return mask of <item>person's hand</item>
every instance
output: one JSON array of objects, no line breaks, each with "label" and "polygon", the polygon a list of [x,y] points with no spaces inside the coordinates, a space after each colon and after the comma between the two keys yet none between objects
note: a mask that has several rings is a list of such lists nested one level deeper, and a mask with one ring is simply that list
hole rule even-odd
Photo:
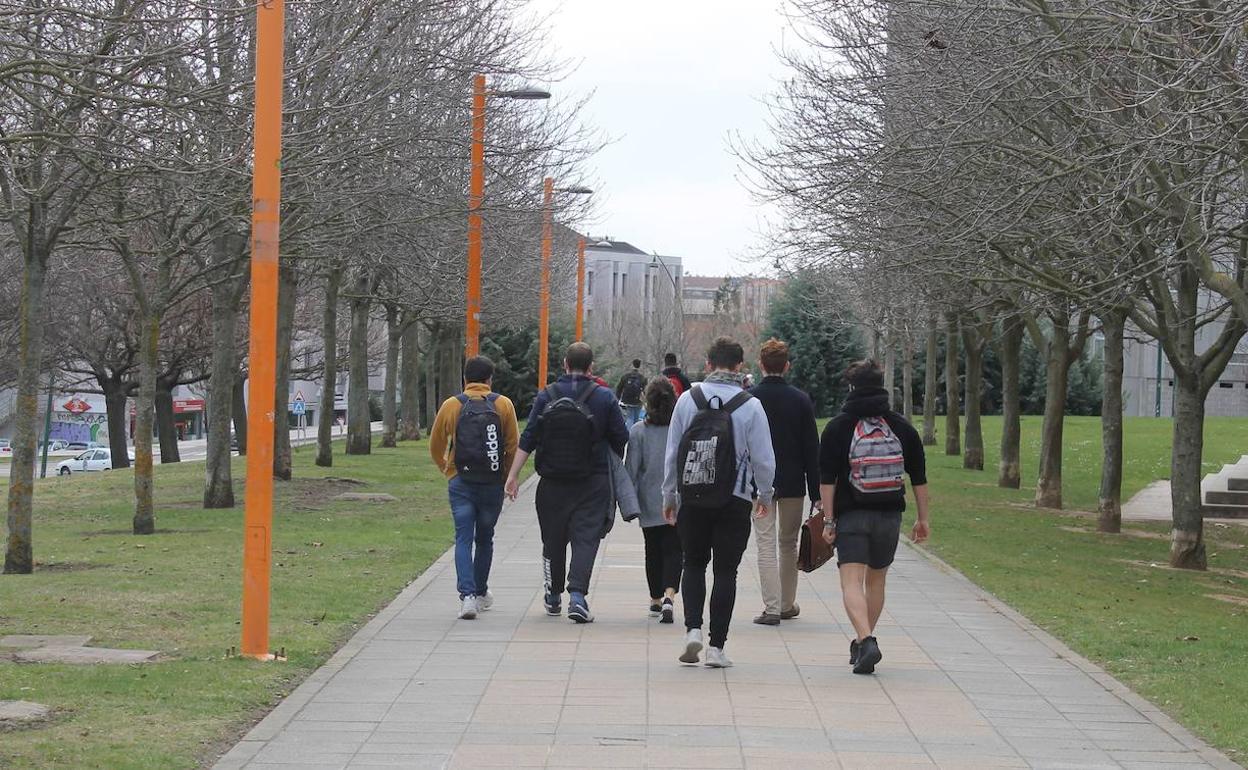
[{"label": "person's hand", "polygon": [[753,511],[755,519],[762,519],[767,517],[770,512],[771,506],[760,499],[755,502],[754,511]]},{"label": "person's hand", "polygon": [[677,520],[677,510],[675,507],[665,506],[663,510],[663,519],[670,525],[675,525]]},{"label": "person's hand", "polygon": [[924,520],[917,520],[912,530],[911,537],[912,542],[916,543],[924,543],[930,536],[930,524]]},{"label": "person's hand", "polygon": [[829,545],[834,545],[838,531],[834,528],[830,528],[825,526],[823,529],[823,540]]},{"label": "person's hand", "polygon": [[513,501],[518,497],[519,487],[518,480],[515,476],[509,475],[505,483],[504,488],[505,494],[508,499]]}]

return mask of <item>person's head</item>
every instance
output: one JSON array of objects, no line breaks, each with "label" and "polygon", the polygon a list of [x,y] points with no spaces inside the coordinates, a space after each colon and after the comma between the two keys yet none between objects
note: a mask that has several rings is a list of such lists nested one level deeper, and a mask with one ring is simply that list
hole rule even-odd
[{"label": "person's head", "polygon": [[495,367],[494,363],[488,357],[479,355],[469,358],[465,363],[463,373],[465,384],[477,383],[491,385]]},{"label": "person's head", "polygon": [[664,367],[673,367],[677,365],[677,358],[675,354],[669,352],[664,355]]},{"label": "person's head", "polygon": [[566,371],[571,374],[590,374],[593,361],[593,352],[591,347],[583,342],[573,342],[566,350],[564,361]]},{"label": "person's head", "polygon": [[725,370],[734,372],[738,371],[744,360],[744,351],[741,345],[729,337],[721,336],[714,341],[707,352],[707,364],[709,370]]},{"label": "person's head", "polygon": [[633,359],[632,364],[633,369],[640,369],[642,363],[640,359]]},{"label": "person's head", "polygon": [[789,348],[786,343],[773,337],[765,342],[761,348],[759,362],[764,374],[775,376],[786,374],[790,368]]},{"label": "person's head", "polygon": [[852,390],[860,390],[866,388],[881,388],[885,385],[883,371],[879,364],[873,359],[867,359],[852,363],[847,369],[843,378]]},{"label": "person's head", "polygon": [[644,396],[645,400],[646,420],[650,424],[662,426],[670,424],[672,414],[677,398],[673,385],[668,378],[660,376],[652,379],[647,384]]}]

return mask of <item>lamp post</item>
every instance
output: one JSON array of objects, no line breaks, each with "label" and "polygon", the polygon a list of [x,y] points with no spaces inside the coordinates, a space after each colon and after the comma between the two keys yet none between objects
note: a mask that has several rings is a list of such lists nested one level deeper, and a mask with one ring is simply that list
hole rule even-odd
[{"label": "lamp post", "polygon": [[[549,321],[550,289],[550,268],[553,234],[553,199],[555,190],[553,179],[548,177],[543,180],[543,209],[541,259],[541,304],[539,316],[539,354],[537,387],[539,391],[546,387],[548,376]],[[558,192],[581,195],[592,195],[593,190],[580,186],[558,188]],[[584,263],[583,248],[584,242],[581,238],[579,260],[582,272]],[[583,283],[583,277],[578,276],[578,293]],[[578,307],[581,300],[578,294]]]},{"label": "lamp post", "polygon": [[521,89],[487,92],[485,75],[478,75],[474,76],[471,136],[467,266],[465,341],[465,356],[470,357],[479,354],[479,333],[481,293],[482,235],[482,221],[480,213],[484,195],[484,155],[486,104],[487,96],[520,100],[542,100],[551,98],[549,92],[537,89]]},{"label": "lamp post", "polygon": [[[674,321],[680,325],[680,337],[683,341],[683,305],[677,280],[661,258],[656,254],[651,257],[650,268],[660,267],[667,276],[672,286],[673,292],[673,313]],[[657,312],[658,307],[657,298],[657,292],[652,281],[651,293],[655,301],[653,309]],[[649,321],[652,330],[654,326],[653,314]]]},{"label": "lamp post", "polygon": [[585,252],[586,242],[584,237],[579,237],[578,242],[578,262],[575,335],[576,341],[584,341],[584,308],[586,276],[586,269]]}]

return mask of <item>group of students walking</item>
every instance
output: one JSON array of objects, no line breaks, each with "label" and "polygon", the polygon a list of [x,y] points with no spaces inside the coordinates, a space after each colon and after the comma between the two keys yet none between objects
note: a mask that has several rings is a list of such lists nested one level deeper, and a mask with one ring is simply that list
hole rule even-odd
[{"label": "group of students walking", "polygon": [[[614,523],[617,507],[625,520],[638,520],[643,530],[650,615],[665,624],[675,623],[677,594],[681,595],[685,636],[678,660],[719,669],[733,664],[724,652],[737,591],[737,572],[753,531],[757,550],[763,609],[753,622],[771,627],[797,617],[799,542],[803,532],[836,547],[845,611],[854,629],[849,661],[855,673],[871,673],[883,657],[874,632],[883,610],[886,577],[898,544],[908,475],[918,511],[911,538],[921,543],[930,533],[923,444],[914,428],[891,408],[880,367],[873,360],[854,363],[844,374],[850,391],[841,413],[830,421],[820,438],[810,397],[786,381],[790,366],[788,345],[774,338],[763,345],[758,358],[765,377],[747,389],[742,345],[722,336],[708,348],[704,380],[691,384],[670,353],[660,375],[647,380],[637,359],[613,392],[593,375],[593,350],[581,341],[567,347],[562,377],[538,393],[522,435],[512,402],[491,390],[494,364],[479,355],[464,364],[465,391],[442,404],[429,437],[432,457],[446,475],[456,534],[455,559],[461,618],[471,620],[494,604],[488,585],[495,527],[505,499],[518,496],[520,474],[531,453],[536,455],[536,506],[543,546],[543,607],[550,616],[566,615],[576,623],[590,623],[589,588],[599,545]],[[706,571],[713,573],[708,606]]]}]

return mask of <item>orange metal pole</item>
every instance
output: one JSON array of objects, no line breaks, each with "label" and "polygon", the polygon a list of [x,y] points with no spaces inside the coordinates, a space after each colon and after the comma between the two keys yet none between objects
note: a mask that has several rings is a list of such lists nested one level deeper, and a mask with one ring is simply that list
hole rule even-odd
[{"label": "orange metal pole", "polygon": [[471,135],[469,208],[468,225],[467,285],[466,293],[465,356],[471,357],[479,354],[479,330],[481,305],[482,257],[482,220],[479,209],[483,206],[484,186],[484,158],[486,91],[486,77],[478,74],[474,79]]},{"label": "orange metal pole", "polygon": [[584,308],[586,276],[585,249],[586,243],[583,237],[578,240],[578,270],[575,341],[584,341]]},{"label": "orange metal pole", "polygon": [[553,178],[546,177],[544,181],[544,188],[541,257],[542,261],[541,276],[541,302],[539,326],[539,346],[538,391],[546,387],[548,378],[549,316],[550,294],[550,269],[552,240]]},{"label": "orange metal pole", "polygon": [[257,4],[257,46],[256,55],[250,329],[248,403],[248,445],[245,496],[245,520],[241,641],[242,655],[266,660],[269,656],[269,628],[274,432],[274,415],[279,254],[281,136],[284,41],[284,0],[267,0]]}]

